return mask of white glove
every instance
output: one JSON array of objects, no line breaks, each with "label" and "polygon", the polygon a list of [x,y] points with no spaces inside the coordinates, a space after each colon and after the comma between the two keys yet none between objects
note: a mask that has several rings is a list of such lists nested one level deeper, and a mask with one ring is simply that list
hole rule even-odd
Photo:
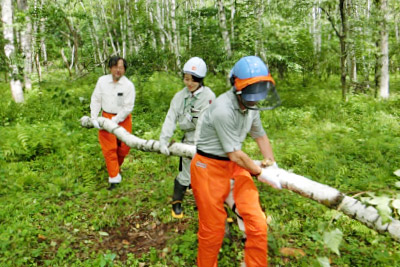
[{"label": "white glove", "polygon": [[117,125],[119,122],[117,120],[116,116],[115,116],[111,118],[111,121],[115,122]]},{"label": "white glove", "polygon": [[276,164],[267,168],[263,168],[260,175],[257,177],[260,182],[266,183],[270,185],[272,187],[280,190],[282,188],[279,177],[281,173],[279,168],[278,168]]},{"label": "white glove", "polygon": [[100,126],[97,120],[98,119],[91,119],[91,121],[93,125],[94,128],[100,129]]},{"label": "white glove", "polygon": [[170,153],[168,149],[167,145],[163,144],[161,145],[160,146],[160,152],[165,155],[169,156],[170,154]]}]

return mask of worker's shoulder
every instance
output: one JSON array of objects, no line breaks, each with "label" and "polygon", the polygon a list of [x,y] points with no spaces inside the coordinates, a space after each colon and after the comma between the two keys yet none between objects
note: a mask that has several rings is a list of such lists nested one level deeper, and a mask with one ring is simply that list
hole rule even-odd
[{"label": "worker's shoulder", "polygon": [[205,86],[203,86],[203,92],[202,92],[205,96],[210,97],[211,97],[215,98],[215,94],[209,87]]},{"label": "worker's shoulder", "polygon": [[134,89],[134,85],[133,83],[128,77],[124,76],[122,76],[120,80],[123,84],[129,86],[129,87],[133,87]]},{"label": "worker's shoulder", "polygon": [[107,82],[112,81],[112,76],[111,74],[107,74],[107,75],[100,76],[98,79],[98,82]]}]

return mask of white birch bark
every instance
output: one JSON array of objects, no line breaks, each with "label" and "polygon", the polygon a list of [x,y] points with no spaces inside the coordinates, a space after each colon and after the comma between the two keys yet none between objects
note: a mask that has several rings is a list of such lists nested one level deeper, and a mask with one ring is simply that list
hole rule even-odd
[{"label": "white birch bark", "polygon": [[118,6],[120,17],[120,29],[121,33],[122,51],[122,57],[125,58],[126,58],[126,36],[125,32],[126,32],[125,28],[125,24],[122,15],[122,14],[126,12],[122,12],[122,8],[121,5],[120,0],[118,0]]},{"label": "white birch bark", "polygon": [[[347,55],[347,59],[349,71],[349,77],[351,82],[357,82],[357,64],[355,52],[355,47],[354,42],[349,42],[348,44]],[[357,12],[357,6],[353,4],[352,0],[347,0],[346,3],[346,7],[347,17],[353,19],[349,19],[350,22],[354,20],[358,21],[359,20]],[[349,23],[348,33],[351,40],[354,36],[355,34],[355,28],[353,24],[354,23]],[[353,11],[355,10],[356,12]]]},{"label": "white birch bark", "polygon": [[113,53],[116,55],[117,54],[117,50],[114,43],[113,36],[112,36],[108,22],[108,21],[104,8],[102,1],[98,1],[96,2],[100,5],[101,9],[102,16],[105,23],[107,33],[110,39],[111,44],[113,49]]},{"label": "white birch bark", "polygon": [[[156,19],[158,27],[160,31],[159,37],[161,42],[161,46],[162,50],[164,50],[166,49],[165,44],[166,44],[165,37],[166,39],[165,35],[170,41],[170,37],[169,39],[166,30],[165,32],[163,21],[163,16],[161,12],[160,3],[160,1],[156,1]],[[162,2],[161,3],[162,5]]]},{"label": "white birch bark", "polygon": [[[106,68],[105,59],[101,50],[98,34],[98,25],[95,19],[96,16],[95,15],[93,8],[93,4],[91,0],[89,2],[90,5],[89,10],[90,8],[91,20],[91,24],[92,24],[90,28],[94,40],[97,53],[100,64],[101,62],[102,69],[104,74],[106,74]],[[86,13],[86,7],[85,9],[84,5],[82,0],[82,5]]]},{"label": "white birch bark", "polygon": [[186,13],[185,11],[186,17],[186,24],[188,27],[188,47],[190,51],[192,47],[192,25],[191,14],[190,16],[192,9],[192,5],[191,5],[188,0],[185,5]]},{"label": "white birch bark", "polygon": [[[354,198],[347,196],[336,189],[324,184],[319,183],[305,177],[280,169],[279,172],[279,179],[282,186],[284,188],[316,201],[330,208],[339,210],[350,217],[359,221],[369,227],[379,232],[388,232],[395,241],[400,241],[400,221],[390,218],[389,223],[382,224],[382,219],[375,208],[370,206],[366,206]],[[108,119],[101,117],[97,119],[101,127],[114,135],[129,146],[143,151],[156,152],[160,152],[159,147],[159,141],[155,140],[147,140],[139,138],[131,134],[122,127]],[[180,143],[174,143],[169,147],[170,155],[184,157],[192,158],[196,152],[196,146]],[[85,116],[80,119],[81,126],[88,128],[93,127],[90,117]]]},{"label": "white birch bark", "polygon": [[[65,55],[63,47],[62,49],[61,47],[60,51],[63,61],[66,66],[69,73],[70,78],[72,76],[71,69],[72,63],[71,66],[69,65],[67,57]],[[73,61],[73,58],[72,59]]]},{"label": "white birch bark", "polygon": [[155,34],[153,30],[152,29],[152,25],[154,25],[153,11],[150,5],[149,6],[149,2],[146,2],[146,13],[148,14],[151,25],[151,27],[148,27],[148,30],[151,37],[153,49],[157,49],[157,43]]},{"label": "white birch bark", "polygon": [[30,76],[32,72],[32,48],[31,44],[32,36],[32,29],[31,20],[28,14],[28,9],[29,9],[28,5],[27,0],[18,0],[18,6],[21,11],[25,13],[25,20],[26,18],[25,24],[26,26],[21,29],[20,33],[21,37],[20,36],[22,52],[24,60],[24,85],[26,90],[28,91],[32,89],[32,86]]},{"label": "white birch bark", "polygon": [[130,0],[125,0],[126,16],[125,15],[126,20],[126,24],[125,31],[126,29],[128,48],[129,54],[132,54],[134,50],[137,54],[139,48],[135,45],[134,36],[134,30],[131,21],[131,11]]},{"label": "white birch bark", "polygon": [[9,64],[11,72],[9,73],[10,77],[10,83],[11,91],[13,98],[16,103],[20,103],[24,102],[24,99],[22,83],[18,78],[18,69],[16,63],[15,56],[16,50],[14,44],[13,21],[13,15],[12,0],[2,0],[1,4],[3,25],[3,36],[6,41],[4,47],[5,54],[8,60],[9,60]]},{"label": "white birch bark", "polygon": [[[43,63],[46,69],[47,69],[48,61],[47,48],[45,40],[45,36],[46,32],[45,24],[46,18],[41,18],[40,21],[40,28],[41,36],[40,44],[41,54],[43,59]],[[40,9],[43,10],[44,2],[44,0],[41,0]]]},{"label": "white birch bark", "polygon": [[176,58],[176,65],[177,69],[180,69],[181,68],[179,43],[179,34],[177,30],[176,17],[176,2],[175,0],[171,0],[170,15],[171,23],[171,27],[173,35],[173,50],[175,54]]},{"label": "white birch bark", "polygon": [[236,11],[236,0],[231,0],[231,42],[234,42],[235,38],[234,27],[234,19]]},{"label": "white birch bark", "polygon": [[382,18],[380,33],[380,39],[379,43],[380,53],[380,67],[381,67],[380,71],[379,84],[379,96],[384,99],[389,99],[389,40],[388,19],[389,15],[388,6],[388,0],[380,0],[380,9],[383,17]]},{"label": "white birch bark", "polygon": [[225,51],[227,55],[228,58],[231,58],[232,54],[231,45],[231,43],[229,35],[227,28],[226,17],[223,2],[222,0],[218,0],[217,3],[218,8],[219,20],[220,28],[222,36],[224,43]]}]

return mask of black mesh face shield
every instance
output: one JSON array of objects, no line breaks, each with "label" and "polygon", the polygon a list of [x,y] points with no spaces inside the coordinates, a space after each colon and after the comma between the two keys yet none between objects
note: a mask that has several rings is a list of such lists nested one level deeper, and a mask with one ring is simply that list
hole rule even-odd
[{"label": "black mesh face shield", "polygon": [[279,106],[281,102],[278,94],[273,83],[266,81],[262,81],[248,86],[241,91],[241,102],[247,109],[256,110],[271,110]]}]

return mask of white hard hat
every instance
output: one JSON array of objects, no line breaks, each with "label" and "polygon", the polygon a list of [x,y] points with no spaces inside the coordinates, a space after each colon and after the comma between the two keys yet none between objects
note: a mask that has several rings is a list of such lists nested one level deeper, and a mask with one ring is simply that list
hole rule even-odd
[{"label": "white hard hat", "polygon": [[183,68],[183,72],[186,73],[187,73],[199,78],[204,78],[206,75],[207,69],[206,64],[203,59],[202,59],[198,57],[192,57],[186,62]]}]

